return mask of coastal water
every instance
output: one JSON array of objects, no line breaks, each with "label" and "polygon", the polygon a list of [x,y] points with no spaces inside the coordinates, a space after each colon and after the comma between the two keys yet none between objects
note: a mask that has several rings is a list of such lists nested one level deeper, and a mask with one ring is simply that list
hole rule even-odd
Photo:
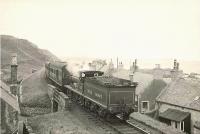
[{"label": "coastal water", "polygon": [[[146,69],[151,69],[155,68],[155,64],[160,64],[160,67],[163,68],[173,68],[173,65],[174,59],[137,59],[137,66],[138,64],[139,68]],[[177,62],[179,62],[179,67],[181,71],[182,69],[184,73],[189,73],[194,72],[200,74],[200,60],[193,61],[191,60],[181,60],[177,59]],[[86,64],[95,59],[93,58],[85,58],[81,57],[77,58],[78,57],[72,58],[73,57],[69,58],[65,58],[62,60],[67,61],[72,61],[76,63],[82,64],[82,63]],[[134,60],[135,59],[128,59],[118,58],[118,62],[122,62],[124,66],[124,68],[129,69],[132,64]],[[108,58],[106,59],[104,58],[108,64],[112,59],[112,61],[115,67],[117,66],[117,58]]]},{"label": "coastal water", "polygon": [[[139,68],[146,68],[150,69],[155,67],[155,64],[160,64],[160,67],[163,68],[173,68],[173,59],[161,59],[157,60],[143,59],[138,59],[137,62],[137,66],[138,64]],[[180,70],[183,70],[184,73],[189,73],[194,72],[200,74],[200,60],[198,61],[181,60],[176,60],[178,61],[180,65],[179,66]],[[130,66],[134,60],[130,60],[124,59],[125,60],[121,60],[124,65],[124,68],[130,68]]]}]

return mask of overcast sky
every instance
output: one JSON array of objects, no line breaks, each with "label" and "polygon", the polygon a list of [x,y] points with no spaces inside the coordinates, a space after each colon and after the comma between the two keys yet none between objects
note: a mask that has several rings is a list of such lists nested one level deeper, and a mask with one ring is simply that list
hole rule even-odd
[{"label": "overcast sky", "polygon": [[132,0],[128,1],[124,0],[112,0],[114,1],[106,0],[95,1],[81,0],[69,0],[73,2],[70,2],[59,0],[52,1],[30,0],[0,0],[0,34],[7,34],[26,39],[36,44],[39,48],[44,48],[49,50],[59,57],[77,56],[94,57],[115,57],[117,56],[127,58],[173,58],[195,60],[200,60],[200,0]]}]

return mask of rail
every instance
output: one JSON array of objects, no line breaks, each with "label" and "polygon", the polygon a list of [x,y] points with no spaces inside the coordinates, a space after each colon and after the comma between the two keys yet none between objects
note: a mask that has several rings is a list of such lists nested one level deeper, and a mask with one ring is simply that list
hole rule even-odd
[{"label": "rail", "polygon": [[[134,123],[129,120],[124,121],[129,125],[135,128],[141,132],[145,134],[151,134],[150,131],[148,131],[144,129],[138,125]],[[121,120],[122,120],[121,116],[120,115],[116,115],[117,118]]]},{"label": "rail", "polygon": [[18,129],[16,129],[11,133],[14,134],[18,134]]},{"label": "rail", "polygon": [[147,131],[140,127],[136,124],[133,123],[128,120],[126,122],[130,125],[141,131],[146,134],[151,134],[150,131]]}]

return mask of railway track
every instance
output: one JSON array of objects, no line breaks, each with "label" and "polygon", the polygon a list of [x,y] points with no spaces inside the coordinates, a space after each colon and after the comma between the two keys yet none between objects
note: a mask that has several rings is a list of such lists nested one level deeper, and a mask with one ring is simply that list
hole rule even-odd
[{"label": "railway track", "polygon": [[[106,131],[106,134],[149,134],[151,133],[146,130],[128,120],[127,121],[123,121],[119,118],[121,117],[113,117],[112,121],[107,121],[104,119],[103,119],[94,113],[89,111],[90,110],[81,107],[80,110],[80,116],[85,117],[89,120],[93,122],[92,123],[104,130],[105,133]],[[76,105],[78,104],[73,104]]]},{"label": "railway track", "polygon": [[113,123],[109,125],[120,134],[145,134],[141,132],[136,129],[137,128],[132,127],[125,123]]},{"label": "railway track", "polygon": [[111,122],[113,123],[107,122],[107,124],[120,134],[150,134],[150,132],[142,128],[136,124],[135,124],[128,120],[126,121],[121,121],[117,116],[118,120],[115,122]]},{"label": "railway track", "polygon": [[[85,121],[89,120],[87,121],[90,122],[96,126],[97,127],[101,129],[102,131],[96,133],[101,133],[103,132],[107,134],[118,134],[118,132],[114,129],[111,127],[107,125],[106,121],[101,118],[95,114],[86,109],[82,108],[79,108],[80,113],[79,116],[78,114],[79,118],[84,118],[82,119],[86,118],[87,120],[85,120]],[[95,129],[98,131],[99,131],[99,129]]]},{"label": "railway track", "polygon": [[[78,118],[86,117],[86,119],[90,120],[96,127],[100,128],[107,134],[150,134],[150,132],[142,128],[136,124],[128,120],[127,121],[123,121],[117,116],[113,118],[115,118],[114,120],[116,121],[110,121],[112,122],[107,121],[104,119],[95,114],[96,113],[91,112],[87,109],[83,107],[77,102],[76,102],[73,100],[72,102],[74,106],[78,106],[80,111],[79,112],[79,116]],[[99,133],[101,133],[100,131]]]}]

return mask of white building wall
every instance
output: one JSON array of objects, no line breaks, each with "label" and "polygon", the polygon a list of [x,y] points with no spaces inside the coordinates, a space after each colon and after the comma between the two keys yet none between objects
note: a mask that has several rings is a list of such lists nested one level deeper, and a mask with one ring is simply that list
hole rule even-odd
[{"label": "white building wall", "polygon": [[159,113],[166,111],[168,108],[175,109],[182,111],[191,113],[191,128],[192,134],[196,134],[200,134],[199,132],[197,133],[194,131],[194,124],[196,121],[200,121],[200,112],[198,111],[196,111],[188,109],[175,106],[166,104],[161,104],[159,108]]},{"label": "white building wall", "polygon": [[200,134],[200,129],[194,128],[194,134]]}]

